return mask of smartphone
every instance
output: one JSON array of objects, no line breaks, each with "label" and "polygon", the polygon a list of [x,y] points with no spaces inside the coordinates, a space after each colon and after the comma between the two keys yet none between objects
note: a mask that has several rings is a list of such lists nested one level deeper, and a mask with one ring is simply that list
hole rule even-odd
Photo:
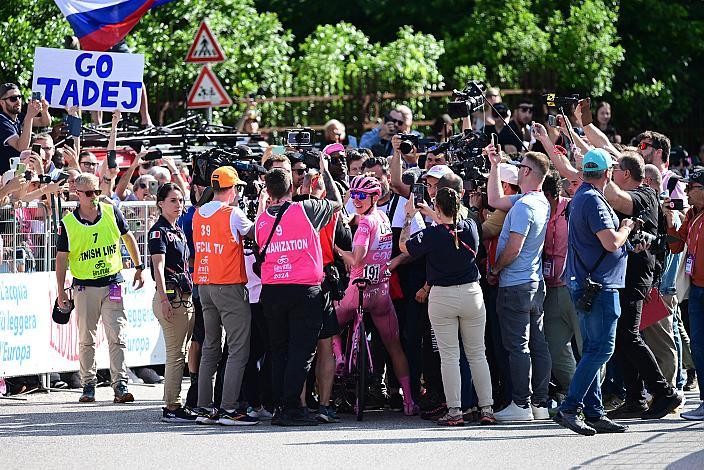
[{"label": "smartphone", "polygon": [[18,163],[15,169],[15,178],[24,174],[26,170],[26,165],[23,163]]},{"label": "smartphone", "polygon": [[683,210],[684,208],[684,200],[682,199],[671,199],[669,204],[669,208],[673,210]]},{"label": "smartphone", "polygon": [[42,148],[43,147],[39,144],[33,144],[31,148],[31,151],[36,154],[40,156],[41,156]]},{"label": "smartphone", "polygon": [[75,150],[75,139],[72,137],[67,137],[64,141],[64,147],[70,147],[70,148]]},{"label": "smartphone", "polygon": [[282,155],[284,154],[286,150],[285,146],[281,145],[274,145],[276,146],[272,146],[272,155]]},{"label": "smartphone", "polygon": [[412,193],[414,197],[414,203],[415,207],[418,207],[419,203],[425,203],[425,192],[426,188],[424,184],[420,183],[414,183],[412,187]]},{"label": "smartphone", "polygon": [[42,97],[41,92],[32,92],[32,100],[37,101],[41,101]]},{"label": "smartphone", "polygon": [[107,157],[108,167],[109,169],[113,169],[117,168],[116,154],[116,150],[109,150],[107,153]]},{"label": "smartphone", "polygon": [[66,182],[70,176],[69,173],[63,171],[59,173],[57,177],[54,181],[55,182],[60,185]]},{"label": "smartphone", "polygon": [[153,149],[155,150],[151,150],[141,159],[144,161],[152,161],[161,159],[163,155],[161,150],[159,149]]},{"label": "smartphone", "polygon": [[556,116],[554,115],[548,115],[547,120],[549,126],[555,128],[559,127],[557,121]]},{"label": "smartphone", "polygon": [[149,193],[154,196],[156,196],[158,191],[158,182],[156,181],[149,181]]},{"label": "smartphone", "polygon": [[14,171],[17,167],[20,161],[19,157],[11,157],[9,160],[10,165],[10,169]]},{"label": "smartphone", "polygon": [[74,137],[79,137],[81,134],[82,120],[80,117],[72,116],[66,116],[65,121],[68,127],[69,134]]}]

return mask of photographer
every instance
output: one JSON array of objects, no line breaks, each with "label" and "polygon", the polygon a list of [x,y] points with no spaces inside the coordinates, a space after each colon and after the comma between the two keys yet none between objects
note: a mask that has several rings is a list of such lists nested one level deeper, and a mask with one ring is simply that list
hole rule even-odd
[{"label": "photographer", "polygon": [[[605,197],[621,219],[631,217],[641,220],[631,240],[632,249],[629,249],[625,285],[619,292],[621,311],[616,336],[616,357],[620,364],[626,390],[626,398],[623,405],[609,413],[609,418],[620,419],[634,418],[653,419],[662,418],[681,404],[682,399],[664,377],[651,350],[643,340],[639,330],[644,300],[652,287],[655,264],[655,256],[648,248],[657,235],[658,219],[658,195],[653,189],[643,185],[644,165],[641,156],[633,152],[624,152],[613,171],[613,181],[607,184],[604,191]],[[654,398],[649,409],[643,392],[643,381]]]},{"label": "photographer", "polygon": [[361,136],[359,147],[364,148],[370,148],[376,156],[387,156],[392,154],[391,138],[398,133],[411,133],[420,136],[420,133],[411,130],[413,120],[411,109],[404,105],[399,105],[384,116],[383,122],[380,126],[365,133]]},{"label": "photographer", "polygon": [[489,281],[499,279],[497,308],[503,343],[509,355],[510,372],[512,387],[512,401],[509,406],[495,414],[497,421],[529,421],[535,419],[548,419],[547,402],[551,368],[551,360],[543,328],[543,302],[546,295],[542,272],[541,259],[550,207],[540,188],[549,169],[549,159],[543,154],[529,151],[518,165],[518,183],[523,194],[504,197],[499,174],[500,154],[494,145],[490,144],[487,149],[491,167],[487,188],[489,205],[508,212],[499,237],[496,260],[487,276]]},{"label": "photographer", "polygon": [[[464,424],[461,405],[460,346],[457,333],[459,327],[464,348],[468,359],[475,388],[479,397],[480,424],[494,424],[491,378],[485,353],[484,338],[486,315],[481,289],[478,282],[479,272],[476,263],[476,254],[480,243],[477,225],[472,218],[458,219],[461,202],[461,195],[449,187],[439,190],[435,200],[439,224],[425,229],[401,245],[401,250],[414,257],[425,256],[426,263],[427,281],[431,288],[428,300],[428,313],[440,352],[442,377],[448,411],[446,415],[438,419],[438,424],[451,426]],[[419,203],[421,210],[428,207],[423,203]],[[408,225],[404,230],[406,237],[410,229]]]},{"label": "photographer", "polygon": [[186,236],[176,222],[183,212],[184,204],[184,195],[178,186],[168,183],[159,190],[156,203],[161,215],[156,223],[150,228],[148,236],[148,248],[151,259],[151,273],[156,285],[156,289],[152,303],[153,312],[162,327],[167,357],[164,376],[164,396],[165,406],[162,413],[162,422],[193,422],[197,417],[182,408],[180,396],[185,360],[186,349],[192,333],[194,324],[193,307],[191,300],[192,282],[188,264],[189,252],[186,242]]},{"label": "photographer", "polygon": [[[604,414],[600,388],[601,383],[600,370],[608,361],[614,352],[618,319],[620,315],[619,290],[625,286],[627,255],[625,245],[629,236],[635,225],[631,219],[625,218],[619,223],[618,218],[604,196],[605,187],[610,183],[613,172],[611,157],[605,150],[595,149],[586,154],[583,161],[583,182],[571,202],[568,235],[569,244],[565,277],[578,313],[583,343],[582,355],[571,381],[567,395],[554,419],[560,425],[583,435],[593,435],[597,433],[624,432],[627,428],[612,422]],[[580,411],[584,413],[587,422],[582,418]]]},{"label": "photographer", "polygon": [[530,124],[533,118],[533,104],[527,99],[521,99],[514,110],[513,119],[503,128],[498,136],[498,143],[503,148],[506,153],[511,154],[523,152],[524,146],[530,149],[531,141]]},{"label": "photographer", "polygon": [[678,238],[676,242],[669,244],[673,253],[679,253],[684,251],[686,246],[684,270],[691,283],[689,297],[690,340],[698,381],[701,404],[694,410],[681,415],[684,419],[704,421],[704,261],[704,197],[704,168],[695,166],[689,178],[683,181],[687,184],[687,194],[691,208],[687,213],[684,221],[679,229],[675,228],[675,213],[667,207],[663,209],[668,227],[668,234]]}]

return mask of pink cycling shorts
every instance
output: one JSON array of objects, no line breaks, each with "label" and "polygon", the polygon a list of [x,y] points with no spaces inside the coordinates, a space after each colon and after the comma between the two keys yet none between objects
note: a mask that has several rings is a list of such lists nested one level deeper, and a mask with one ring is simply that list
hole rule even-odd
[{"label": "pink cycling shorts", "polygon": [[[383,342],[385,342],[399,337],[399,332],[398,321],[389,292],[389,286],[388,282],[378,284],[367,287],[364,293],[364,306],[365,311],[369,312]],[[359,305],[359,293],[358,289],[355,285],[350,284],[346,291],[344,298],[337,304],[336,311],[338,322],[341,329],[354,318],[356,311]]]}]

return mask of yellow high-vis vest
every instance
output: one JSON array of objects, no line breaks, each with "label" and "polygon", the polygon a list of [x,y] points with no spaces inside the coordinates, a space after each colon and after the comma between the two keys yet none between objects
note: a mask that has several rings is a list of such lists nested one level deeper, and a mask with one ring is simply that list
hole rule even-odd
[{"label": "yellow high-vis vest", "polygon": [[72,212],[61,219],[67,232],[69,247],[69,253],[68,258],[70,271],[74,278],[81,280],[96,279],[113,275],[121,271],[122,267],[122,260],[120,250],[120,244],[121,236],[112,206],[106,203],[100,203],[101,219],[94,225],[86,225],[78,221]]}]

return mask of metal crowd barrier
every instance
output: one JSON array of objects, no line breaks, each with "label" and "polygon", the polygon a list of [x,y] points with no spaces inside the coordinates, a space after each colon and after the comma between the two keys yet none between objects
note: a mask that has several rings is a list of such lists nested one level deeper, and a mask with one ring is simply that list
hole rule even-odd
[{"label": "metal crowd barrier", "polygon": [[[33,202],[20,205],[0,207],[0,273],[35,272],[53,271],[55,267],[57,233],[53,231],[52,210],[43,202]],[[154,201],[124,201],[117,204],[127,221],[129,227],[136,239],[145,265],[150,265],[147,247],[147,234],[150,227],[158,219],[158,210]],[[63,202],[61,217],[76,208],[77,202]],[[133,267],[128,253],[123,243],[122,248],[122,256],[126,268]]]}]

